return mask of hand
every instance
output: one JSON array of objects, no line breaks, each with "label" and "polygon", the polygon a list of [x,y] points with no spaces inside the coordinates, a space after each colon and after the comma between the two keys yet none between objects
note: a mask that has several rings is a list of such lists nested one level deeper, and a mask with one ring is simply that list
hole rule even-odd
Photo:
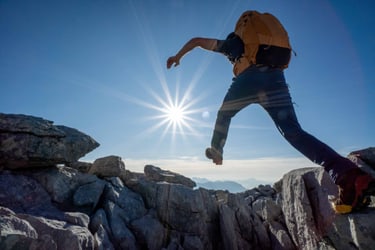
[{"label": "hand", "polygon": [[172,56],[168,58],[167,63],[167,67],[168,69],[171,68],[172,65],[174,65],[174,67],[178,66],[180,62],[179,61],[180,59],[176,56]]}]

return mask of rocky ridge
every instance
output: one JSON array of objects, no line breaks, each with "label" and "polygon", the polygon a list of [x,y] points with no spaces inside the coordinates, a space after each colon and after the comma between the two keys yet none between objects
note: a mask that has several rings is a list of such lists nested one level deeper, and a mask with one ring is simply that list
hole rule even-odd
[{"label": "rocky ridge", "polygon": [[[335,215],[330,204],[330,197],[337,195],[337,188],[321,168],[298,169],[285,174],[283,178],[272,186],[266,185],[235,194],[226,191],[197,188],[192,180],[179,174],[150,165],[145,166],[144,173],[136,173],[128,171],[123,160],[117,156],[105,156],[90,163],[78,162],[79,158],[99,145],[95,140],[79,131],[71,128],[61,129],[50,121],[30,116],[0,114],[0,249],[171,249],[371,249],[375,244],[375,201],[365,210],[347,215]],[[375,164],[375,147],[351,153],[348,157],[367,171],[374,174]]]}]

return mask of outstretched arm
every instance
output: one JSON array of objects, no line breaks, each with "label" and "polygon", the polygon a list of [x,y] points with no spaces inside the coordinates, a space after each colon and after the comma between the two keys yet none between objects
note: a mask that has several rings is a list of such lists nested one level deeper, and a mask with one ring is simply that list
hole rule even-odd
[{"label": "outstretched arm", "polygon": [[167,68],[169,69],[172,65],[177,66],[179,65],[180,61],[181,58],[187,53],[192,50],[196,47],[200,47],[203,49],[212,51],[216,49],[217,45],[217,39],[206,38],[202,38],[196,37],[197,38],[193,38],[186,43],[178,52],[175,56],[172,56],[168,58],[167,63]]}]

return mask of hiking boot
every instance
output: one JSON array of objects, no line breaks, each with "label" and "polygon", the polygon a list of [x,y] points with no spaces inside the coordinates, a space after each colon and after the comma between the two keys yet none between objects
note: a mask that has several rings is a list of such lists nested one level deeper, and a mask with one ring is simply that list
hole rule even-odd
[{"label": "hiking boot", "polygon": [[206,149],[205,154],[207,158],[212,159],[213,163],[215,163],[217,165],[222,165],[223,157],[222,158],[222,153],[218,150],[214,148],[211,147]]},{"label": "hiking boot", "polygon": [[349,213],[353,211],[362,209],[370,204],[371,200],[370,196],[375,194],[375,179],[370,175],[364,172],[359,168],[357,169],[353,169],[349,171],[337,181],[339,189],[339,196],[335,202],[334,201],[333,207],[336,213],[343,214]]}]

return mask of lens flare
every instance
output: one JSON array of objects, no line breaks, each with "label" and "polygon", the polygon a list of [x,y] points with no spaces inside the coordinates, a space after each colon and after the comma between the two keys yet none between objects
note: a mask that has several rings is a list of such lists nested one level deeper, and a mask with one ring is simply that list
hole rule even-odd
[{"label": "lens flare", "polygon": [[170,122],[177,125],[183,123],[186,118],[186,113],[183,107],[182,107],[174,105],[166,108],[166,119],[170,120],[168,121]]},{"label": "lens flare", "polygon": [[149,118],[157,120],[159,121],[150,129],[153,131],[158,129],[164,126],[164,131],[162,135],[164,137],[166,133],[171,133],[173,135],[173,139],[177,134],[184,136],[188,134],[193,135],[199,135],[195,127],[202,122],[193,117],[203,111],[192,107],[200,100],[196,98],[194,99],[187,98],[190,94],[190,90],[185,91],[183,96],[181,98],[177,86],[176,88],[176,92],[173,97],[171,93],[167,84],[165,83],[163,88],[163,92],[159,94],[149,89],[148,90],[157,102],[155,103],[148,103],[147,107],[153,109],[158,112],[153,116]]}]

